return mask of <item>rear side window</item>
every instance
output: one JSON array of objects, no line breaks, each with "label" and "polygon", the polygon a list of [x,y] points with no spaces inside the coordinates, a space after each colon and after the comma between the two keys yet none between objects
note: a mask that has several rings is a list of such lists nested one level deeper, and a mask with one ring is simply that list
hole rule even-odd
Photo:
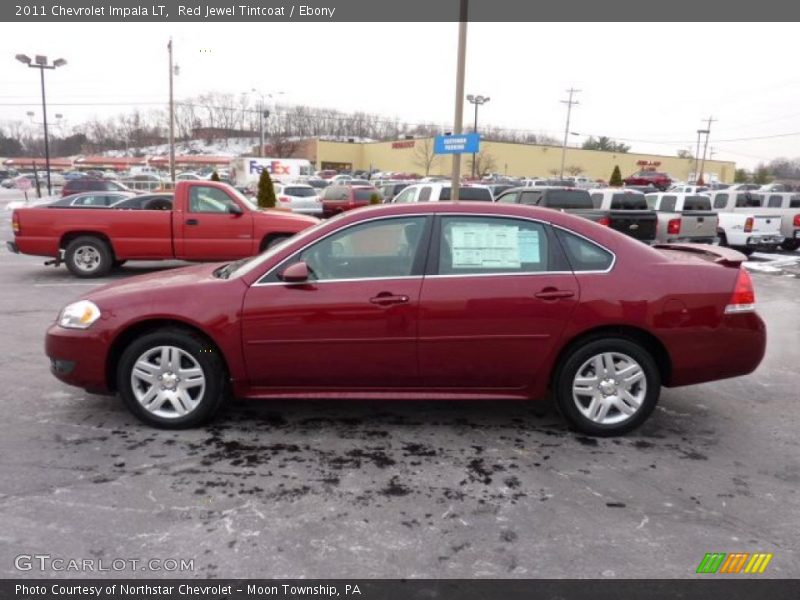
[{"label": "rear side window", "polygon": [[570,209],[589,209],[593,208],[593,204],[588,192],[575,190],[550,190],[545,193],[545,199],[544,206],[555,208]]},{"label": "rear side window", "polygon": [[526,205],[537,205],[542,195],[541,192],[532,191],[530,192],[522,192],[520,195],[519,203]]},{"label": "rear side window", "polygon": [[775,195],[770,195],[768,203],[768,207],[780,208],[781,206],[782,200],[781,196]]},{"label": "rear side window", "polygon": [[418,199],[419,202],[426,202],[430,200],[432,188],[428,186],[424,186],[426,187],[421,188]]},{"label": "rear side window", "polygon": [[725,208],[727,205],[730,196],[726,193],[722,193],[715,196],[713,207],[716,208]]},{"label": "rear side window", "polygon": [[576,235],[561,229],[555,228],[559,239],[567,255],[568,260],[574,272],[607,271],[613,265],[613,255],[609,252],[585,238]]},{"label": "rear side window", "polygon": [[763,200],[763,196],[758,194],[737,194],[736,207],[760,207]]},{"label": "rear side window", "polygon": [[677,197],[673,195],[667,195],[662,197],[659,208],[658,210],[664,212],[674,212],[676,207]]},{"label": "rear side window", "polygon": [[684,205],[683,210],[699,211],[706,210],[710,210],[711,208],[710,198],[703,196],[687,196],[684,201]]},{"label": "rear side window", "polygon": [[800,197],[794,197],[790,199],[789,207],[792,208],[800,208]]},{"label": "rear side window", "polygon": [[[493,199],[490,190],[487,188],[461,187],[459,190],[459,200],[470,201],[484,201],[491,202]],[[451,188],[447,187],[441,190],[440,200],[445,201],[451,200]]]},{"label": "rear side window", "polygon": [[595,194],[591,194],[591,197],[593,208],[598,209],[601,207],[603,198],[603,194],[597,193],[593,193]]},{"label": "rear side window", "polygon": [[[647,210],[647,202],[643,194],[623,193],[616,193],[612,196],[611,209],[622,210]],[[598,204],[595,208],[599,207]]]}]

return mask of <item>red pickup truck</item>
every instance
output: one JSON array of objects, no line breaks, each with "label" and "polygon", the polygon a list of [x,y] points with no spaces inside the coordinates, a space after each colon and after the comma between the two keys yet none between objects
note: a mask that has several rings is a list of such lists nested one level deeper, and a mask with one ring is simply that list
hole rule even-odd
[{"label": "red pickup truck", "polygon": [[17,209],[11,214],[15,240],[6,244],[11,252],[52,257],[46,264],[58,265],[63,261],[74,275],[82,278],[99,277],[128,260],[155,260],[226,261],[252,256],[272,245],[318,222],[315,218],[279,211],[262,211],[228,184],[205,181],[186,181],[177,183],[171,202],[160,203],[157,209],[128,210],[111,208],[94,210],[43,206]]}]

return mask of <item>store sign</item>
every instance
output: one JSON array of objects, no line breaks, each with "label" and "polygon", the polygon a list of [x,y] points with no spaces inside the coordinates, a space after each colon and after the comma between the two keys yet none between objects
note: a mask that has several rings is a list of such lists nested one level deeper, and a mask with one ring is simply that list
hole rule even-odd
[{"label": "store sign", "polygon": [[413,148],[415,145],[415,140],[410,140],[406,141],[397,141],[392,143],[392,149],[398,149]]},{"label": "store sign", "polygon": [[434,142],[434,154],[450,154],[477,153],[479,150],[479,144],[480,136],[476,133],[471,133],[467,134],[451,135],[436,136]]},{"label": "store sign", "polygon": [[640,160],[635,163],[639,166],[642,166],[657,167],[661,165],[661,161],[654,161]]}]

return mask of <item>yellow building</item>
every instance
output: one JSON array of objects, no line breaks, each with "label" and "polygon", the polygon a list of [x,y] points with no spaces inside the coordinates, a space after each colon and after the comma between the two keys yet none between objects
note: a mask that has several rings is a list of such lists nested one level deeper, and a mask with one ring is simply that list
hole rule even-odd
[{"label": "yellow building", "polygon": [[[321,140],[308,140],[297,154],[310,160],[319,168],[366,170],[371,168],[386,171],[450,176],[452,159],[449,155],[432,155],[433,138],[420,139],[365,143],[357,142],[336,142]],[[573,173],[608,181],[615,166],[619,165],[623,178],[642,169],[666,172],[675,179],[686,181],[696,168],[694,159],[649,154],[605,152],[568,147],[566,152],[565,175]],[[516,177],[548,177],[559,174],[561,163],[561,147],[540,145],[482,141],[479,165],[490,162],[488,171]],[[705,160],[704,173],[716,175],[721,182],[733,182],[736,163],[727,161]],[[469,175],[471,155],[464,154],[462,158],[462,173]]]}]

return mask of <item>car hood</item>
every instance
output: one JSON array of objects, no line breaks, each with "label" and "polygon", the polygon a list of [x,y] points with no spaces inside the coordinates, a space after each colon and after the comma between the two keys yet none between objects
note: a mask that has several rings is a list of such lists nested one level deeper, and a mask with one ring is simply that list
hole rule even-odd
[{"label": "car hood", "polygon": [[84,297],[99,304],[129,299],[135,301],[164,296],[172,296],[177,290],[206,283],[213,283],[229,281],[213,277],[213,272],[228,262],[215,262],[164,270],[142,275],[130,277],[95,289]]}]

